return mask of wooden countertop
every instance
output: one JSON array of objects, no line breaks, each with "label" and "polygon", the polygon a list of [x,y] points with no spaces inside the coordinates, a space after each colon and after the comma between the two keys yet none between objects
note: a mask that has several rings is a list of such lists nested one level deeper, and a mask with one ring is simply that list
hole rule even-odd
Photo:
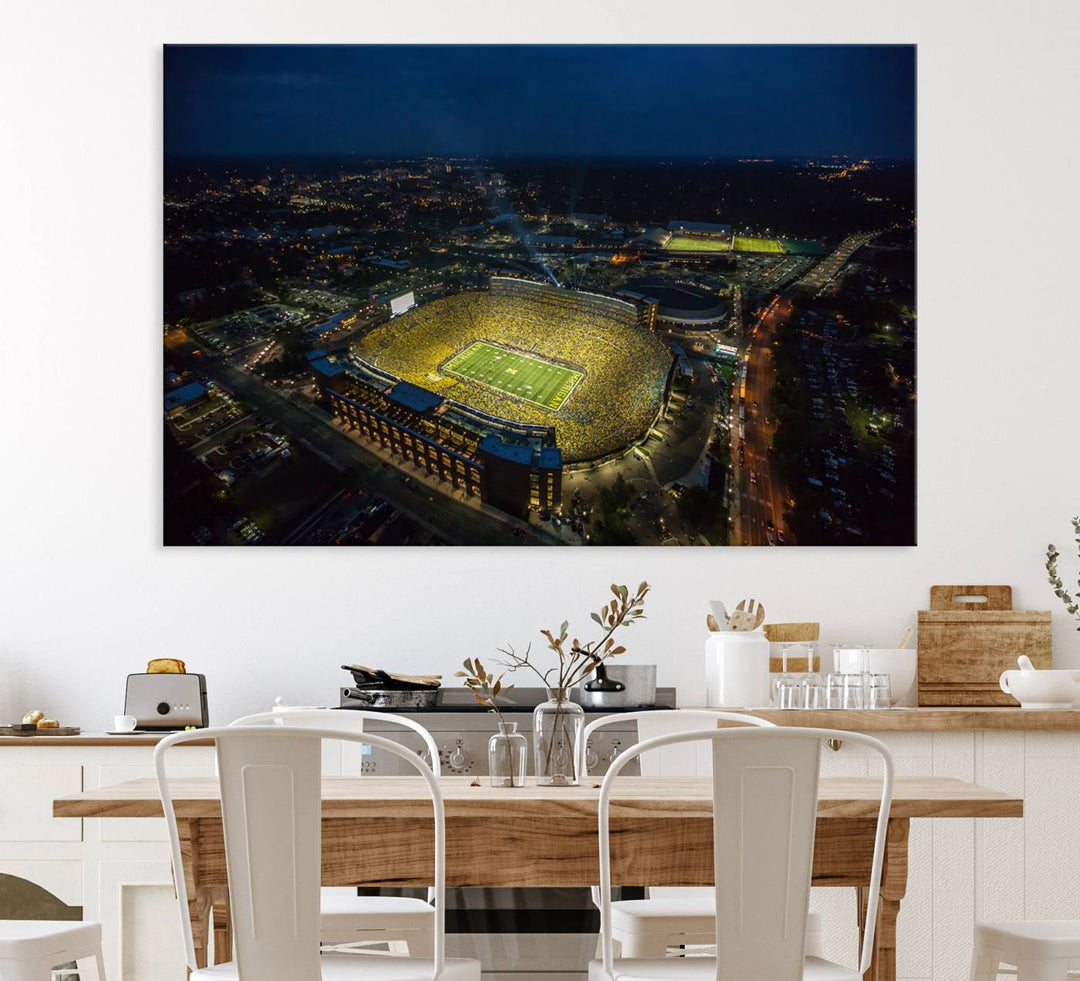
[{"label": "wooden countertop", "polygon": [[738,712],[767,720],[779,725],[810,726],[860,732],[880,732],[895,731],[918,732],[976,730],[981,731],[1080,731],[1080,709],[1027,710],[1016,707],[920,707],[883,710],[797,710],[718,708],[712,710]]},{"label": "wooden countertop", "polygon": [[[739,712],[766,719],[779,725],[812,726],[851,731],[872,732],[905,731],[915,732],[952,731],[1080,731],[1080,708],[1052,710],[1025,710],[1018,707],[942,707],[896,708],[888,710],[816,710],[812,712],[797,710],[751,709],[734,707],[714,710]],[[119,735],[88,731],[75,736],[0,736],[0,748],[23,746],[117,747],[154,747],[166,733],[143,733]],[[702,710],[696,706],[679,706],[688,709]]]},{"label": "wooden countertop", "polygon": [[[492,789],[484,779],[475,787],[470,776],[439,777],[448,819],[486,816],[494,807],[511,809],[522,821],[556,822],[570,816],[595,818],[600,783],[592,781],[573,788],[538,787],[531,777],[526,788]],[[1023,800],[955,779],[938,777],[897,777],[891,817],[1023,817]],[[430,817],[431,807],[427,785],[419,777],[323,777],[323,814],[325,818],[373,817],[398,819]],[[626,777],[617,779],[611,812],[613,817],[682,817],[711,814],[711,791],[709,778],[687,777],[652,778]],[[141,779],[54,799],[53,817],[159,817],[163,815],[155,780]],[[877,817],[881,781],[871,777],[821,778],[818,816],[825,818]],[[219,785],[215,778],[177,778],[169,781],[178,818],[220,818]]]}]

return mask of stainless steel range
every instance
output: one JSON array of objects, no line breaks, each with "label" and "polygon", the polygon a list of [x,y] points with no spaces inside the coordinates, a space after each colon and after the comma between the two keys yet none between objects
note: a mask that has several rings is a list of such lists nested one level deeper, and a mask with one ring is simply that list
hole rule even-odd
[{"label": "stainless steel range", "polygon": [[[587,963],[595,956],[600,917],[586,888],[455,888],[447,890],[447,948],[450,956],[475,957],[481,961],[485,981],[576,981],[587,977]],[[387,712],[406,714],[429,730],[438,746],[443,774],[487,776],[487,741],[496,728],[491,714],[464,689],[441,689],[435,706],[420,708],[387,708]],[[606,725],[587,747],[589,774],[602,774],[622,748],[638,740],[636,723]],[[543,688],[514,688],[500,706],[509,721],[519,721],[520,731],[531,737],[532,709],[547,697]],[[397,756],[372,748],[363,765],[364,773],[391,775],[405,772]],[[424,746],[415,734],[391,724],[368,723],[366,728],[423,753]],[[586,724],[596,718],[643,710],[639,707],[628,706],[616,709],[585,709]],[[658,688],[654,710],[675,708],[675,688]],[[341,688],[340,709],[372,709],[351,699],[352,688]],[[641,897],[642,890],[622,889],[623,898]],[[424,895],[400,890],[369,890],[390,894]],[[632,763],[626,773],[636,772]]]}]

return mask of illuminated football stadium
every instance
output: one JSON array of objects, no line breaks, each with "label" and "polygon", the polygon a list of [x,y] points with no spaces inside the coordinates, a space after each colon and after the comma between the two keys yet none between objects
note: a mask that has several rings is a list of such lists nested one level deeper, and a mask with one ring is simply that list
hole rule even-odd
[{"label": "illuminated football stadium", "polygon": [[560,506],[562,464],[592,461],[618,454],[646,435],[658,416],[671,376],[673,353],[652,330],[657,302],[646,299],[636,302],[508,277],[493,277],[488,291],[455,294],[417,307],[376,328],[352,346],[347,365],[313,357],[312,370],[336,418],[361,435],[464,492],[516,515]]},{"label": "illuminated football stadium", "polygon": [[650,309],[629,301],[508,277],[494,277],[487,292],[463,293],[429,302],[370,332],[352,347],[353,359],[486,414],[515,423],[554,427],[565,461],[578,462],[604,457],[629,445],[648,430],[658,414],[672,358],[671,350],[649,328]]}]

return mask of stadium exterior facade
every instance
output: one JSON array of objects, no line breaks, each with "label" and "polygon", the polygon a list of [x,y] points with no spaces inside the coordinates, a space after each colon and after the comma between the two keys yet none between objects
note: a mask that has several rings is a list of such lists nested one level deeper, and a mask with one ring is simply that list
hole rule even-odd
[{"label": "stadium exterior facade", "polygon": [[522,519],[531,510],[551,510],[560,507],[562,491],[562,454],[556,445],[553,428],[518,425],[486,416],[411,383],[397,379],[354,359],[348,366],[334,362],[324,355],[312,358],[311,367],[320,392],[336,421],[364,439],[389,451],[403,463],[409,463],[466,495]]}]

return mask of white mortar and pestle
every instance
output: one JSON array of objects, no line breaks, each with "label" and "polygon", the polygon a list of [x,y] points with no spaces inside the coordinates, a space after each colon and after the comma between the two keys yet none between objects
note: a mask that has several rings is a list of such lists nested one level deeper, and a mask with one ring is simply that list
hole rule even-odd
[{"label": "white mortar and pestle", "polygon": [[1001,690],[1018,701],[1022,709],[1062,709],[1080,705],[1080,671],[1064,669],[1037,670],[1027,655],[1021,655],[1018,659],[1019,670],[1008,670],[1002,673],[999,680]]}]

